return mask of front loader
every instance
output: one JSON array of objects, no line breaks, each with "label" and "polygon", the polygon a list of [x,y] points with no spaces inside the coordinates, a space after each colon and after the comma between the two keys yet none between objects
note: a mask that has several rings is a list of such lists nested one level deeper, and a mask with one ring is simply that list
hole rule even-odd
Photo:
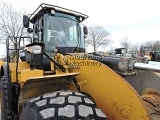
[{"label": "front loader", "polygon": [[[33,37],[30,43],[26,45],[23,50],[17,49],[18,50],[15,62],[10,62],[9,59],[10,53],[7,49],[7,62],[1,65],[0,76],[1,116],[1,120],[80,120],[91,120],[89,119],[100,120],[152,120],[152,118],[149,110],[144,103],[138,91],[122,76],[109,67],[119,65],[112,60],[113,64],[106,64],[107,59],[100,57],[91,56],[90,54],[85,53],[84,39],[87,34],[87,27],[82,24],[82,23],[88,16],[84,14],[60,7],[46,4],[42,4],[29,16],[23,15],[23,24],[29,33],[33,33]],[[125,62],[121,62],[120,72],[124,68]],[[29,28],[29,23],[33,23],[33,28]],[[9,46],[9,45],[8,38],[6,45]],[[121,59],[115,59],[115,61],[119,61]],[[160,86],[160,82],[155,84]],[[137,61],[133,60],[136,64]]]}]

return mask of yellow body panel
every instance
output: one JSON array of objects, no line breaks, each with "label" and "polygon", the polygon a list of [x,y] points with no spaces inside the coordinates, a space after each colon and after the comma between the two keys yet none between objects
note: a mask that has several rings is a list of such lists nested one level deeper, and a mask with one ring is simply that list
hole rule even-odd
[{"label": "yellow body panel", "polygon": [[[30,68],[30,64],[28,64],[25,62],[19,62],[18,65],[18,69],[29,69]],[[16,63],[9,63],[10,70],[16,70]]]},{"label": "yellow body panel", "polygon": [[1,60],[0,61],[0,65],[1,67],[4,62]]},{"label": "yellow body panel", "polygon": [[54,64],[53,62],[52,62],[50,62],[52,72],[54,69],[55,71]]},{"label": "yellow body panel", "polygon": [[115,73],[115,72],[105,65],[99,62],[92,60],[74,60],[74,65],[78,65],[81,67],[78,69],[69,69],[70,72],[81,72],[79,73],[81,74],[76,77],[77,82],[80,86],[81,90],[81,92],[85,92],[91,95],[100,109],[107,115],[108,119],[109,120],[151,120],[150,115],[144,105],[142,100],[136,91],[132,88],[130,84],[123,79],[122,77]]},{"label": "yellow body panel", "polygon": [[18,73],[18,77],[21,82],[24,82],[31,77],[34,77],[43,76],[43,70],[39,70],[33,69],[35,70],[26,69],[25,70],[21,70],[20,73],[19,75]]},{"label": "yellow body panel", "polygon": [[[43,76],[43,70],[39,70],[33,69],[35,70],[30,70],[30,68],[29,64],[28,64],[24,62],[19,62],[18,65],[18,82],[22,84],[23,83],[28,79],[31,77],[34,77]],[[10,63],[9,66],[10,66],[11,74],[11,78],[12,82],[16,82],[16,63]]]},{"label": "yellow body panel", "polygon": [[[43,76],[43,70],[39,70],[33,69],[35,70],[26,69],[22,69],[24,70],[18,70],[18,82],[20,83],[24,83],[24,82],[28,80],[26,79],[29,79],[31,77]],[[12,82],[16,82],[16,70],[12,70],[11,73]]]}]

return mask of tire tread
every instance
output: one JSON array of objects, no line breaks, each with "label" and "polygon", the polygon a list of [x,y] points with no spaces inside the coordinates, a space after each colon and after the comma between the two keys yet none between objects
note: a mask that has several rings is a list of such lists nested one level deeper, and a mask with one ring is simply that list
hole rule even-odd
[{"label": "tire tread", "polygon": [[[24,107],[24,113],[22,110],[22,115],[21,120],[27,120],[26,118],[29,114],[33,115],[34,113],[36,119],[32,119],[35,120],[65,120],[74,120],[85,119],[89,120],[93,119],[98,120],[106,120],[106,117],[104,113],[99,109],[96,106],[93,102],[84,95],[83,94],[70,91],[57,91],[59,92],[55,92],[42,95],[40,97],[34,98],[28,101],[28,102],[25,109]],[[28,114],[28,111],[32,112]],[[25,111],[27,111],[27,115],[26,112]]]}]

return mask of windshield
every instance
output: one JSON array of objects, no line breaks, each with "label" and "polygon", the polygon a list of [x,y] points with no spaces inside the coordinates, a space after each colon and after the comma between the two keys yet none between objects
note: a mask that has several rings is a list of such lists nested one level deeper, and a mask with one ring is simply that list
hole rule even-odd
[{"label": "windshield", "polygon": [[46,46],[51,47],[49,46],[56,47],[82,47],[83,49],[83,43],[81,43],[85,40],[79,40],[82,38],[81,35],[81,29],[79,25],[78,21],[76,21],[76,17],[70,15],[60,14],[59,12],[59,15],[52,16],[45,14],[44,16],[45,20],[44,24],[45,28],[44,34]]}]

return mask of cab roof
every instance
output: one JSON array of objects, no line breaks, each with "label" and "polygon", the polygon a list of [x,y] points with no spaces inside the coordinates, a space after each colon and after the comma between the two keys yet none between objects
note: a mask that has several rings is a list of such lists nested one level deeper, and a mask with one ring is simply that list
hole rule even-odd
[{"label": "cab roof", "polygon": [[42,15],[50,10],[50,11],[53,10],[68,14],[79,17],[82,17],[82,21],[88,18],[88,16],[82,13],[71,10],[61,7],[53,5],[42,3],[32,14],[31,13],[29,17],[31,22],[31,23],[35,23],[36,22],[39,17],[40,19],[40,15],[41,17]]}]

